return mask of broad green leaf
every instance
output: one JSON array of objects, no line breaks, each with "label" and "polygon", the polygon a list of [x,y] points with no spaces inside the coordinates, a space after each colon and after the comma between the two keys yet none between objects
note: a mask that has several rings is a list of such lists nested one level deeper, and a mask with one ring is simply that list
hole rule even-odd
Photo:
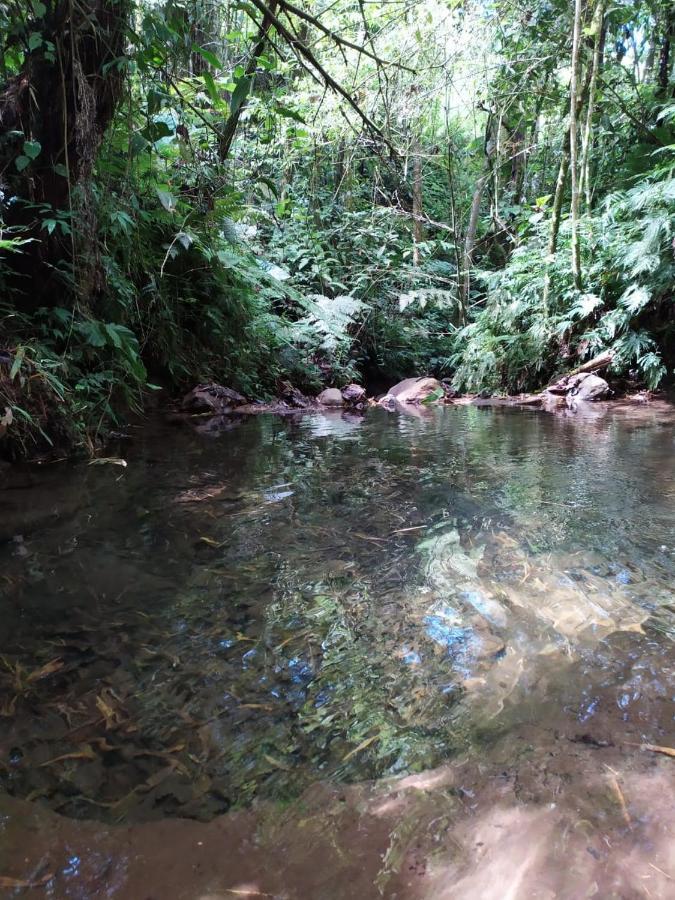
[{"label": "broad green leaf", "polygon": [[303,124],[307,124],[305,120],[301,114],[295,110],[279,105],[275,105],[275,111],[283,117],[289,118],[299,122]]},{"label": "broad green leaf", "polygon": [[428,396],[421,401],[422,404],[429,405],[438,401],[444,396],[444,392],[442,388],[435,388]]},{"label": "broad green leaf", "polygon": [[234,114],[238,111],[247,98],[251,84],[251,79],[247,76],[242,76],[237,80],[235,89],[231,97],[230,106],[231,113]]},{"label": "broad green leaf", "polygon": [[227,106],[223,101],[214,79],[210,72],[206,71],[202,73],[202,78],[204,82],[207,92],[217,108],[223,109]]},{"label": "broad green leaf", "polygon": [[24,155],[19,155],[15,160],[15,165],[16,169],[20,172],[24,170],[31,162],[30,158]]},{"label": "broad green leaf", "polygon": [[137,155],[150,146],[149,142],[145,139],[141,133],[137,132],[131,136],[129,150],[130,156],[133,157]]},{"label": "broad green leaf", "polygon": [[36,141],[25,141],[23,145],[23,150],[24,154],[32,160],[36,159],[40,153],[42,148],[40,142]]},{"label": "broad green leaf", "polygon": [[29,37],[28,45],[31,52],[37,49],[42,46],[43,40],[42,34],[38,32],[32,32]]},{"label": "broad green leaf", "polygon": [[222,69],[222,64],[217,55],[210,51],[197,45],[193,44],[192,49],[193,52],[198,54],[210,65],[216,69]]},{"label": "broad green leaf", "polygon": [[165,137],[171,136],[174,132],[165,121],[156,121],[148,124],[140,133],[149,143],[154,143]]},{"label": "broad green leaf", "polygon": [[15,355],[13,363],[11,367],[9,375],[10,381],[12,381],[18,373],[21,368],[25,354],[25,347],[19,347]]},{"label": "broad green leaf", "polygon": [[173,194],[169,191],[160,188],[156,188],[156,193],[161,204],[168,212],[172,212],[175,210],[177,201]]}]

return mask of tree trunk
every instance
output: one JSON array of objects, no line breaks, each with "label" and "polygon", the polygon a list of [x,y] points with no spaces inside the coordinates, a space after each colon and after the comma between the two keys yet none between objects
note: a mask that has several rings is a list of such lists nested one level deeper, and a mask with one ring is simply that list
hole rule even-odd
[{"label": "tree trunk", "polygon": [[463,260],[460,289],[460,324],[465,321],[470,289],[470,276],[473,259],[473,251],[475,246],[480,208],[483,192],[489,177],[489,172],[481,175],[476,183],[473,195],[467,230],[465,235]]},{"label": "tree trunk", "polygon": [[419,140],[416,138],[414,143],[413,152],[412,206],[413,220],[413,265],[418,266],[420,262],[420,254],[419,245],[424,239],[424,232],[422,219],[423,213],[423,200],[422,169]]},{"label": "tree trunk", "polygon": [[605,39],[604,12],[604,0],[598,0],[594,13],[592,28],[594,39],[593,55],[587,112],[582,141],[582,146],[580,170],[580,193],[584,194],[587,213],[591,210],[590,160],[592,147],[592,127],[598,75],[601,65]]},{"label": "tree trunk", "polygon": [[[556,253],[563,205],[565,185],[570,166],[571,136],[570,124],[567,127],[562,145],[561,159],[557,178],[552,208],[551,221],[547,250],[546,267],[542,303],[544,314],[548,316],[548,306],[551,284],[551,276],[550,267]],[[587,68],[584,85],[576,100],[576,115],[578,119],[589,92],[590,87],[591,69]]]},{"label": "tree trunk", "polygon": [[[277,0],[270,0],[259,27],[254,47],[245,71],[244,79],[251,79],[255,73],[258,63],[258,59],[264,52],[269,32],[272,26],[278,4]],[[225,161],[229,156],[241,115],[246,106],[248,93],[248,89],[246,95],[236,108],[232,110],[224,126],[219,142],[219,154],[221,161]]]},{"label": "tree trunk", "polygon": [[670,74],[672,65],[672,45],[675,40],[675,12],[672,8],[665,19],[663,37],[660,50],[657,82],[658,80],[658,93],[662,96],[667,97],[669,93]]},{"label": "tree trunk", "polygon": [[581,290],[581,268],[579,230],[579,214],[580,202],[578,156],[578,114],[577,103],[580,60],[582,0],[575,0],[572,58],[572,69],[570,89],[570,155],[571,189],[571,265],[574,285],[577,290]]},{"label": "tree trunk", "polygon": [[[1,215],[6,227],[15,228],[32,242],[24,246],[24,252],[3,261],[14,277],[9,276],[13,287],[23,294],[22,308],[58,305],[64,295],[64,282],[74,275],[77,286],[75,248],[80,243],[77,233],[78,223],[73,215],[72,189],[79,184],[85,186],[82,232],[91,248],[92,208],[87,202],[87,188],[103,136],[112,119],[122,89],[123,71],[119,64],[125,51],[125,33],[132,0],[93,0],[77,3],[55,0],[42,17],[27,22],[27,32],[41,34],[43,43],[26,53],[22,70],[0,90],[0,135],[5,140],[0,163],[6,174],[5,197],[13,202],[2,204]],[[31,158],[25,162],[27,141]]]}]

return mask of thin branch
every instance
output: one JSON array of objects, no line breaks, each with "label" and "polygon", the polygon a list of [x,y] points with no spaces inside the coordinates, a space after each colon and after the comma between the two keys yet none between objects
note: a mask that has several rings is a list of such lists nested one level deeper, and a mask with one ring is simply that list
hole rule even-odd
[{"label": "thin branch", "polygon": [[372,59],[382,66],[393,66],[415,74],[416,70],[401,63],[388,61],[383,59],[365,48],[352,42],[328,28],[317,18],[308,13],[286,0],[279,0],[280,5],[287,13],[291,13],[303,19],[317,28],[338,44],[354,50]]},{"label": "thin branch", "polygon": [[316,70],[324,81],[334,92],[343,97],[354,110],[368,128],[382,140],[394,155],[398,157],[398,150],[391,144],[382,131],[359,106],[348,91],[328,73],[309,48],[295,37],[288,29],[269,9],[261,0],[251,0],[252,4],[267,17],[280,36],[284,38],[291,47],[299,52]]}]

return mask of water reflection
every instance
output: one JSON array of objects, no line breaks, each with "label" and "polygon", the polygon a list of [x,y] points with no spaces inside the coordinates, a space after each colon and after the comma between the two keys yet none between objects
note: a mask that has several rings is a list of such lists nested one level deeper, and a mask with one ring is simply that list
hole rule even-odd
[{"label": "water reflection", "polygon": [[[81,466],[12,472],[2,491],[3,666],[0,775],[10,792],[44,799],[62,812],[116,821],[176,814],[206,818],[259,796],[290,797],[318,777],[357,779],[430,767],[556,702],[586,723],[597,713],[598,682],[625,662],[625,647],[606,638],[625,631],[671,654],[675,530],[672,428],[633,428],[605,418],[601,429],[535,412],[470,408],[427,410],[417,419],[373,411],[364,418],[328,413],[289,420],[261,416],[213,438],[150,425],[121,453],[130,462],[127,469]],[[615,705],[618,715],[629,715],[638,686],[623,684]]]}]

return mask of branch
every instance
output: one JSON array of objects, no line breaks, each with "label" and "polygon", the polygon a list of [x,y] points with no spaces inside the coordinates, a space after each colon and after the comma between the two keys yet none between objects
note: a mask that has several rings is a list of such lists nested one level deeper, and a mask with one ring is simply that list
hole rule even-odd
[{"label": "branch", "polygon": [[291,13],[303,19],[317,28],[337,43],[350,48],[358,52],[367,56],[383,66],[393,66],[415,74],[417,74],[416,70],[401,63],[387,61],[378,56],[373,52],[369,51],[364,47],[356,44],[352,42],[326,27],[320,20],[291,3],[286,0],[279,0],[280,4],[287,13]]},{"label": "branch", "polygon": [[395,156],[399,155],[398,150],[391,144],[382,131],[357,104],[348,91],[333,78],[319,62],[309,48],[290,33],[286,27],[270,10],[261,0],[251,0],[251,4],[257,8],[269,21],[275,28],[278,34],[286,40],[289,45],[306,59],[318,72],[325,83],[336,93],[343,97],[354,110],[368,128],[381,139]]}]

